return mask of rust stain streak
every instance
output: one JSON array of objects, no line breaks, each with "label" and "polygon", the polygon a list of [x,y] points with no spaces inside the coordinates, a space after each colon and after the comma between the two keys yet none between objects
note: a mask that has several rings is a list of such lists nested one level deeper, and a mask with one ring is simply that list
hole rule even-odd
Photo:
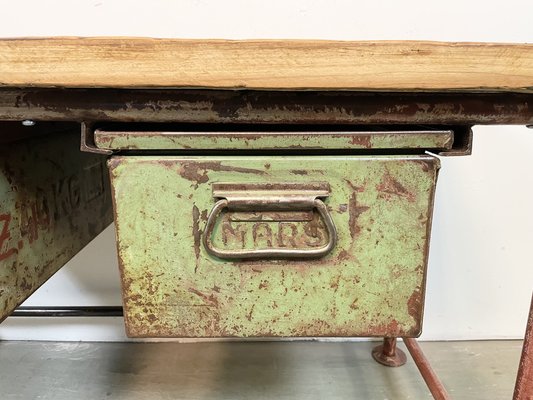
[{"label": "rust stain streak", "polygon": [[192,226],[194,242],[194,249],[196,261],[195,272],[196,274],[198,267],[198,263],[200,256],[201,233],[199,226],[200,213],[198,207],[195,205],[193,205],[192,213],[193,219],[193,224]]},{"label": "rust stain streak", "polygon": [[360,146],[366,148],[372,148],[371,137],[370,135],[354,135],[351,139],[351,144],[358,146]]},{"label": "rust stain streak", "polygon": [[349,228],[351,237],[354,238],[359,234],[361,228],[358,223],[358,218],[361,214],[370,208],[367,206],[358,206],[357,201],[357,197],[356,193],[352,193],[350,197],[348,206],[349,212]]},{"label": "rust stain streak", "polygon": [[308,175],[308,171],[306,170],[291,170],[290,173],[297,175]]},{"label": "rust stain streak", "polygon": [[422,294],[419,285],[412,294],[409,299],[407,304],[408,308],[408,312],[410,316],[412,316],[414,320],[419,320],[420,318],[420,313],[422,309]]},{"label": "rust stain streak", "polygon": [[265,170],[232,166],[227,166],[218,161],[200,162],[194,161],[196,162],[182,162],[179,172],[180,176],[186,179],[197,183],[198,184],[205,183],[209,181],[208,171],[218,171],[231,172],[262,175],[266,174]]},{"label": "rust stain streak", "polygon": [[255,307],[255,303],[251,308],[248,314],[246,314],[246,317],[248,321],[251,321],[252,319],[253,312]]},{"label": "rust stain streak", "polygon": [[376,187],[379,191],[388,195],[396,195],[400,197],[406,198],[410,202],[415,202],[415,195],[409,191],[389,173],[386,173],[381,183]]},{"label": "rust stain streak", "polygon": [[206,302],[215,307],[218,307],[218,301],[214,295],[213,294],[209,296],[194,288],[189,288],[188,291],[200,297],[201,298]]}]

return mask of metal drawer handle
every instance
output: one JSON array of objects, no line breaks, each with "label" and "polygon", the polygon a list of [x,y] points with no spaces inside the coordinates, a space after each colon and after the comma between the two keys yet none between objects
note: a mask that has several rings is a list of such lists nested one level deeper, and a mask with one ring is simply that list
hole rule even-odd
[{"label": "metal drawer handle", "polygon": [[[213,190],[216,197],[225,197],[216,202],[208,217],[205,230],[202,239],[205,248],[209,254],[220,258],[229,259],[274,258],[316,258],[325,256],[333,249],[337,241],[337,234],[335,226],[326,205],[318,196],[323,197],[329,195],[329,189],[325,194],[323,190],[317,193],[316,186],[310,190],[288,191],[283,192],[275,191],[273,195],[265,196],[265,191],[261,192],[263,197],[253,194],[253,190],[239,190],[238,194],[225,192],[224,194],[217,193],[217,187]],[[295,211],[316,209],[323,220],[328,234],[328,242],[320,247],[309,249],[290,249],[280,248],[245,250],[226,250],[216,248],[211,241],[216,221],[224,209],[245,211],[270,210],[276,210]],[[225,188],[229,185],[219,185]],[[248,188],[253,185],[248,184]],[[284,185],[285,190],[288,185]]]}]

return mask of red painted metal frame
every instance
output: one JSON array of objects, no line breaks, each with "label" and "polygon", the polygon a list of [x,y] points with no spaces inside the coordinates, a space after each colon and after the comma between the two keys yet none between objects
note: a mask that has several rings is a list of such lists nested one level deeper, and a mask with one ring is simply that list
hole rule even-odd
[{"label": "red painted metal frame", "polygon": [[514,393],[513,400],[529,400],[533,399],[533,297],[532,299],[531,306],[526,330],[521,359]]},{"label": "red painted metal frame", "polygon": [[[451,400],[450,396],[436,374],[414,338],[402,338],[415,363],[435,400]],[[397,338],[384,338],[383,344],[373,348],[372,355],[375,361],[383,365],[390,367],[398,367],[406,364],[406,356],[403,351],[397,348]],[[527,398],[519,398],[522,400]]]},{"label": "red painted metal frame", "polygon": [[435,400],[451,400],[451,398],[440,380],[432,368],[429,362],[423,353],[415,338],[402,338],[422,376]]}]

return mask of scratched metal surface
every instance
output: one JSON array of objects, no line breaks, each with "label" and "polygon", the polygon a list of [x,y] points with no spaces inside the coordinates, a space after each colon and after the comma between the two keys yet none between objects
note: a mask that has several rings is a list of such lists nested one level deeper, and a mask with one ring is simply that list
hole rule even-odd
[{"label": "scratched metal surface", "polygon": [[214,149],[240,149],[244,150],[257,149],[265,150],[294,149],[432,149],[447,150],[451,149],[454,137],[453,131],[447,130],[420,131],[360,132],[255,132],[183,132],[103,131],[95,130],[95,143],[98,148],[118,150],[130,150],[134,149],[145,150]]},{"label": "scratched metal surface", "polygon": [[[122,278],[127,334],[134,337],[364,336],[417,336],[421,331],[430,225],[435,183],[439,162],[431,156],[385,156],[363,157],[352,156],[298,157],[180,157],[116,156],[109,162],[116,216],[118,247]],[[322,258],[311,260],[223,260],[210,256],[200,242],[208,213],[215,203],[210,184],[217,182],[247,183],[254,182],[313,182],[328,181],[332,192],[325,201],[338,231],[338,243],[331,253]],[[279,238],[287,234],[273,220],[270,232],[264,226],[258,235],[257,221],[241,229],[244,238],[226,237],[226,244],[220,228],[213,233],[218,246],[265,247],[278,245]],[[317,240],[318,235],[310,235],[301,222],[294,222],[296,234],[303,238]]]},{"label": "scratched metal surface", "polygon": [[283,91],[163,89],[88,89],[0,88],[0,120],[17,120],[28,119],[60,121],[88,121],[198,123],[309,124],[429,124],[462,125],[485,124],[533,124],[533,94],[501,93],[396,93],[337,91]]},{"label": "scratched metal surface", "polygon": [[92,154],[79,153],[79,135],[77,131],[41,137],[4,145],[0,151],[0,321],[3,319],[112,221],[112,211],[105,166],[105,158]]}]

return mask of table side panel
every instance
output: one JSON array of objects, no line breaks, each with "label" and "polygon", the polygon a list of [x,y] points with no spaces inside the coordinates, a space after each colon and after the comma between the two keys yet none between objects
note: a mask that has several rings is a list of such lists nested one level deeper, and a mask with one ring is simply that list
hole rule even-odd
[{"label": "table side panel", "polygon": [[0,151],[0,321],[7,316],[112,221],[112,212],[108,181],[105,171],[105,157],[79,152],[79,131],[49,135],[3,145]]}]

